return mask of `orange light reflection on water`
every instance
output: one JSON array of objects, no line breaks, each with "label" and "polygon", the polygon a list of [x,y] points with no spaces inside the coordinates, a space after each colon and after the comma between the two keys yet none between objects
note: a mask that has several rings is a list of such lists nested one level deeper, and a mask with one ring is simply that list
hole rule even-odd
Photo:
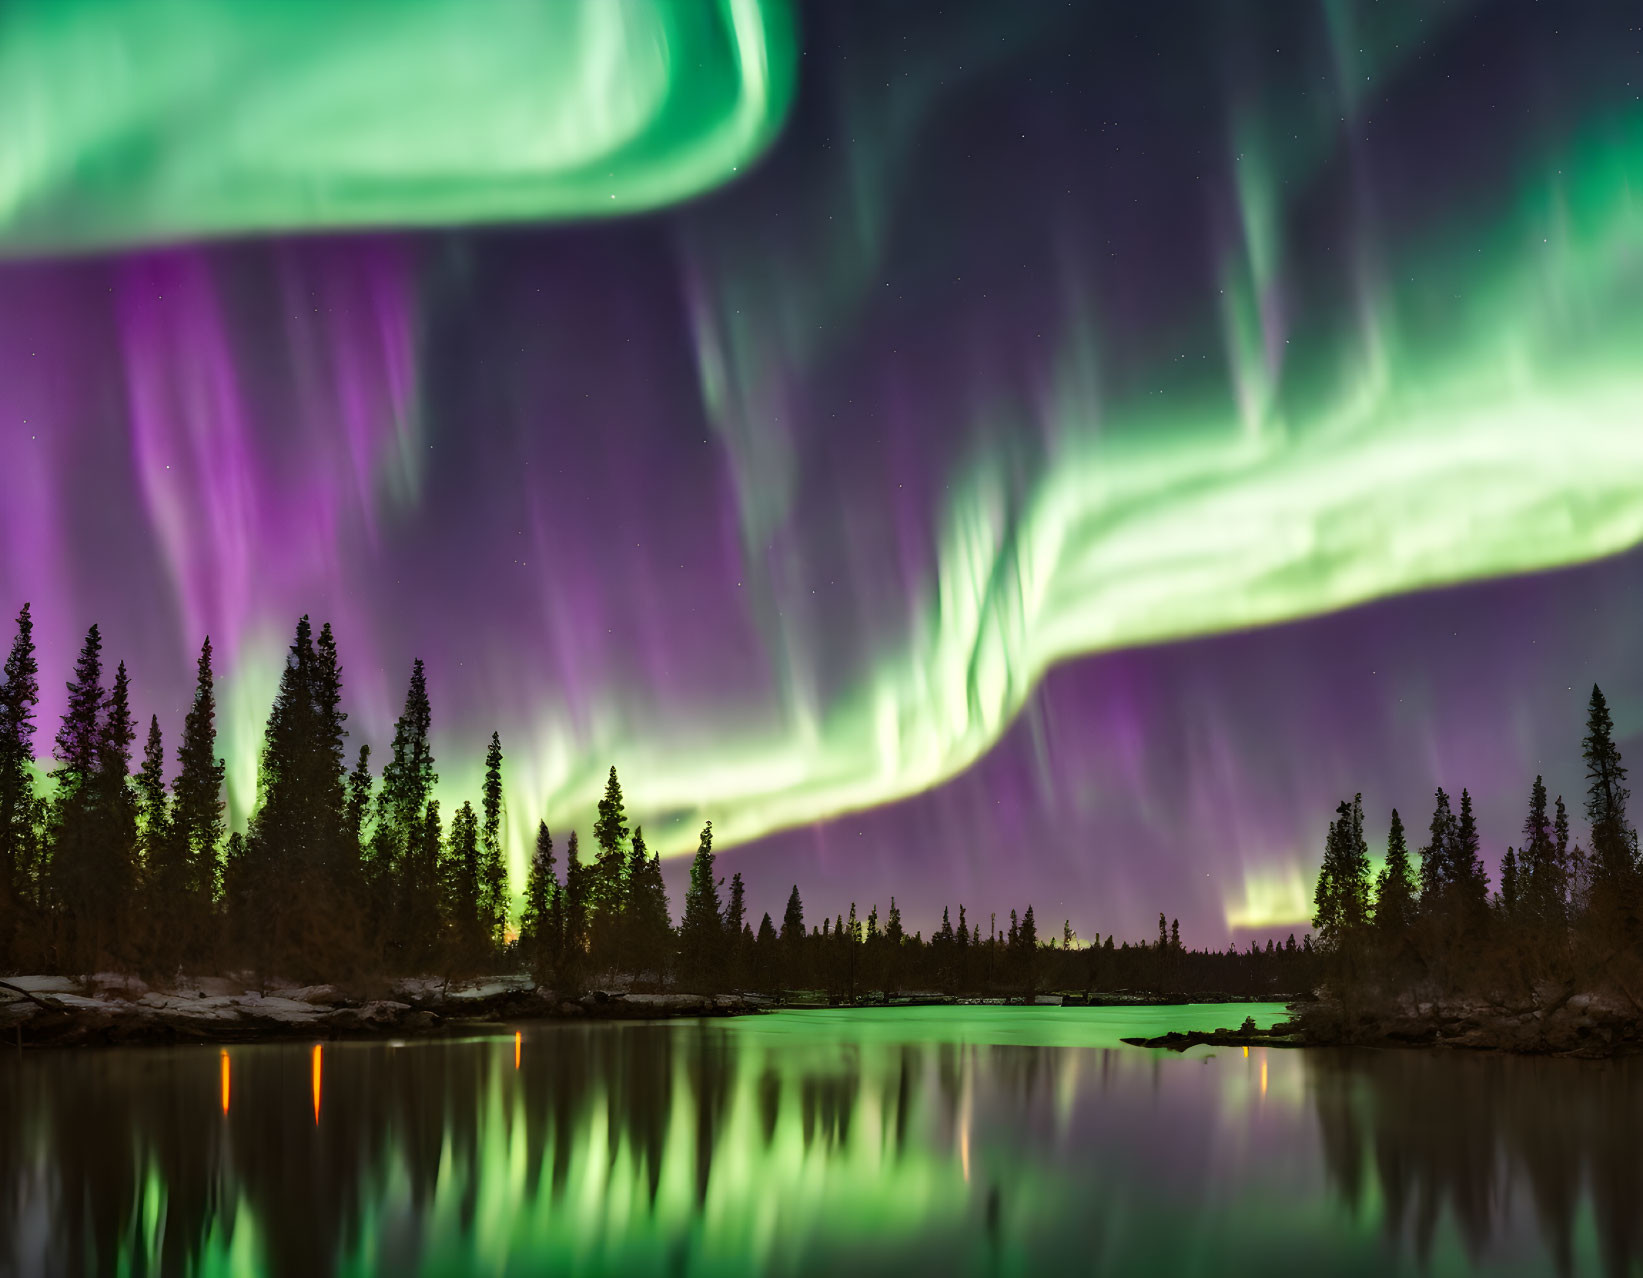
[{"label": "orange light reflection on water", "polygon": [[220,1098],[221,1110],[224,1115],[228,1114],[230,1106],[231,1074],[230,1058],[227,1050],[223,1049],[220,1053]]},{"label": "orange light reflection on water", "polygon": [[522,1032],[516,1031],[514,1038],[514,1067],[517,1071],[520,1067],[522,1050]]},{"label": "orange light reflection on water", "polygon": [[321,1103],[322,1065],[322,1045],[317,1043],[312,1047],[311,1058],[311,1080],[314,1120],[317,1127],[319,1122]]}]

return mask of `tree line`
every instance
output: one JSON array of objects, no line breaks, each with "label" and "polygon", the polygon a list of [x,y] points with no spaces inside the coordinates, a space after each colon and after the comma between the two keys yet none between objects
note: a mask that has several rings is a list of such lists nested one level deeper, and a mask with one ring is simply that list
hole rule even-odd
[{"label": "tree line", "polygon": [[1534,777],[1520,841],[1501,855],[1498,884],[1492,893],[1470,795],[1464,788],[1457,803],[1438,787],[1425,841],[1413,854],[1400,813],[1391,811],[1384,868],[1372,876],[1361,795],[1340,803],[1328,833],[1314,897],[1314,924],[1328,975],[1343,995],[1390,994],[1417,989],[1441,993],[1526,993],[1551,983],[1588,990],[1627,985],[1643,966],[1643,869],[1636,830],[1627,817],[1627,771],[1615,742],[1612,715],[1601,689],[1593,685],[1581,752],[1587,784],[1583,809],[1589,836],[1584,844],[1574,837],[1564,798],[1550,800],[1543,776]]},{"label": "tree line", "polygon": [[1301,989],[1311,943],[1190,953],[1161,914],[1158,943],[1081,942],[1065,920],[1058,935],[1041,938],[1034,908],[972,920],[963,904],[927,937],[905,929],[897,902],[809,922],[796,884],[780,920],[750,917],[743,875],[718,876],[711,821],[702,829],[676,924],[658,857],[628,817],[616,768],[610,770],[585,853],[574,830],[559,848],[545,823],[539,824],[514,930],[504,848],[503,751],[498,733],[490,736],[479,794],[446,814],[433,794],[439,778],[431,744],[432,713],[423,662],[415,661],[385,763],[375,772],[369,744],[349,754],[341,659],[331,627],[299,619],[283,665],[259,756],[257,802],[244,832],[226,828],[223,761],[217,757],[213,650],[207,638],[198,653],[195,689],[175,754],[169,761],[158,719],[150,716],[139,760],[130,682],[123,662],[108,675],[100,629],[92,625],[78,654],[44,785],[34,748],[40,687],[30,608],[23,605],[0,683],[0,971],[131,971],[162,979],[183,972],[242,970],[298,981],[337,981],[398,974],[465,975],[523,965],[546,987],[565,992],[624,982],[638,988],[813,990],[844,1002],[921,990],[960,995],[1029,996],[1043,989],[1217,990],[1252,993]]},{"label": "tree line", "polygon": [[431,792],[438,779],[429,740],[431,715],[422,663],[415,663],[387,763],[375,779],[366,744],[348,761],[340,656],[329,624],[315,634],[307,616],[299,621],[282,670],[259,758],[257,805],[244,832],[226,830],[223,761],[217,757],[213,651],[208,637],[199,651],[195,689],[171,771],[157,716],[150,716],[139,763],[132,755],[139,733],[123,661],[108,675],[99,626],[91,626],[75,661],[47,784],[38,784],[34,741],[40,688],[31,612],[22,607],[0,684],[0,969],[81,972],[102,969],[164,974],[238,966],[289,977],[339,979],[374,970],[458,969],[485,965],[502,945],[507,917],[507,882],[503,856],[500,740],[491,736],[478,808],[466,801],[445,819]]}]

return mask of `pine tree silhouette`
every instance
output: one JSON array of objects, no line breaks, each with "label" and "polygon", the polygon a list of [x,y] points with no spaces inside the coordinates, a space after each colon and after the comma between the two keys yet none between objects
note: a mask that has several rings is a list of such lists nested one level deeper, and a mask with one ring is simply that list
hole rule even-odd
[{"label": "pine tree silhouette", "polygon": [[1398,811],[1393,808],[1388,838],[1387,854],[1385,864],[1376,881],[1374,923],[1384,943],[1394,951],[1406,940],[1410,927],[1414,924],[1416,905],[1416,884],[1410,859],[1405,830]]},{"label": "pine tree silhouette", "polygon": [[630,843],[627,906],[623,930],[626,941],[625,963],[636,973],[651,976],[659,984],[664,980],[672,948],[672,929],[664,881],[659,858],[649,853],[642,829],[635,827]]},{"label": "pine tree silhouette", "polygon": [[0,677],[0,968],[8,968],[23,957],[19,949],[20,931],[34,903],[40,805],[35,793],[33,736],[40,689],[30,606],[24,602],[16,619],[16,632]]},{"label": "pine tree silhouette", "polygon": [[1025,1000],[1032,1003],[1037,991],[1038,957],[1038,941],[1033,907],[1029,903],[1022,917],[1016,935],[1016,941],[1018,952],[1017,967]]},{"label": "pine tree silhouette", "polygon": [[1589,702],[1587,732],[1582,748],[1588,782],[1586,814],[1591,825],[1591,864],[1592,888],[1597,904],[1608,910],[1619,908],[1633,892],[1636,860],[1636,838],[1627,820],[1626,805],[1630,795],[1626,785],[1627,773],[1613,739],[1612,719],[1602,690],[1594,684]]},{"label": "pine tree silhouette", "polygon": [[627,841],[629,832],[620,782],[615,767],[611,766],[593,830],[596,853],[588,881],[590,921],[589,941],[595,969],[614,968],[622,947],[622,924],[625,911],[627,887]]},{"label": "pine tree silhouette", "polygon": [[560,950],[564,944],[564,910],[560,909],[559,882],[554,873],[554,835],[547,833],[547,821],[536,821],[536,845],[531,854],[531,865],[524,881],[524,902],[519,913],[519,946],[538,984],[544,986],[553,979],[560,962]]},{"label": "pine tree silhouette", "polygon": [[440,912],[448,922],[455,946],[455,954],[463,970],[470,970],[481,961],[490,942],[490,929],[481,915],[481,862],[479,822],[470,802],[464,802],[453,816],[442,877],[443,891]]},{"label": "pine tree silhouette", "polygon": [[780,933],[782,956],[780,977],[787,985],[797,985],[806,976],[804,958],[806,937],[802,902],[797,885],[794,884],[787,901]]},{"label": "pine tree silhouette", "polygon": [[373,916],[381,921],[383,950],[392,953],[403,952],[414,943],[412,917],[416,909],[415,853],[423,838],[427,805],[438,779],[430,743],[431,711],[423,662],[418,658],[413,664],[402,712],[399,717],[378,792],[366,874]]},{"label": "pine tree silhouette", "polygon": [[1435,793],[1435,805],[1430,825],[1428,843],[1420,850],[1421,862],[1419,871],[1421,903],[1423,910],[1430,912],[1440,907],[1454,878],[1452,863],[1452,846],[1454,838],[1454,820],[1448,796],[1440,786]]},{"label": "pine tree silhouette", "polygon": [[732,988],[741,988],[748,980],[748,943],[751,938],[746,917],[745,886],[741,872],[735,872],[731,877],[725,915],[725,933],[727,948],[724,973]]},{"label": "pine tree silhouette", "polygon": [[1488,903],[1488,876],[1482,861],[1480,840],[1469,791],[1463,788],[1460,809],[1455,825],[1451,857],[1455,878],[1454,887],[1458,904],[1473,919],[1481,916]]},{"label": "pine tree silhouette", "polygon": [[184,958],[198,963],[209,953],[213,939],[212,914],[220,891],[223,872],[222,847],[225,830],[223,791],[226,770],[224,761],[216,756],[215,704],[212,644],[208,636],[202,643],[196,666],[196,687],[177,754],[178,772],[173,786],[172,831],[176,855],[183,868],[183,902],[176,907],[179,930],[178,942]]},{"label": "pine tree silhouette", "polygon": [[577,833],[572,831],[567,842],[565,887],[561,896],[562,908],[560,963],[555,978],[556,988],[565,993],[575,994],[580,992],[586,963],[588,946],[589,886],[591,868],[580,859]]},{"label": "pine tree silhouette", "polygon": [[502,943],[508,917],[507,876],[502,838],[503,816],[502,754],[499,734],[493,731],[487,752],[482,795],[483,820],[480,839],[481,855],[479,911],[486,942],[491,949]]},{"label": "pine tree silhouette", "polygon": [[101,890],[98,882],[101,831],[97,830],[97,773],[102,751],[102,720],[105,696],[101,683],[101,637],[98,625],[91,625],[74,667],[74,676],[67,686],[68,701],[55,744],[54,794],[52,798],[48,836],[48,900],[55,913],[54,946],[61,962],[71,970],[83,970],[95,942],[95,901]]},{"label": "pine tree silhouette", "polygon": [[685,978],[696,989],[711,989],[718,976],[719,961],[723,945],[724,926],[715,872],[715,860],[712,848],[712,824],[708,821],[701,831],[697,850],[692,862],[680,931],[681,964]]},{"label": "pine tree silhouette", "polygon": [[181,964],[189,867],[180,842],[176,837],[164,777],[164,752],[162,735],[157,716],[151,716],[142,762],[136,781],[140,861],[143,868],[148,930],[144,949],[149,959],[162,971]]}]

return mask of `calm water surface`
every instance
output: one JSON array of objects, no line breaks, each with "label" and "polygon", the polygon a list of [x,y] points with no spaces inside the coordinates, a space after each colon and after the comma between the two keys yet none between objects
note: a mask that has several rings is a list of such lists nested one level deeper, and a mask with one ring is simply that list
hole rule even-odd
[{"label": "calm water surface", "polygon": [[648,1025],[530,1025],[507,1035],[455,1041],[5,1053],[0,1061],[0,1272],[174,1274],[756,1274],[1315,1274],[1636,1272],[1643,1249],[1643,1072],[1636,1065],[1423,1054],[1199,1049],[1184,1056],[1122,1047],[1120,1036],[1280,1016],[1277,1007],[1115,1009],[952,1008],[791,1012],[755,1018]]}]

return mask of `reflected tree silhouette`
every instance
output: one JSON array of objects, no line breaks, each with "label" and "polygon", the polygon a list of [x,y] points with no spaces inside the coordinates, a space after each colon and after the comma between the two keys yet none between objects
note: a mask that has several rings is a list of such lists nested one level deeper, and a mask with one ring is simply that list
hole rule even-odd
[{"label": "reflected tree silhouette", "polygon": [[1617,1276],[1643,1263],[1643,1186],[1634,1133],[1643,1129],[1643,1064],[1387,1052],[1193,1056],[978,1040],[963,1023],[917,1041],[780,1022],[541,1026],[507,1035],[460,1041],[326,1045],[320,1120],[315,1122],[306,1045],[231,1047],[232,1101],[223,1112],[217,1047],[9,1055],[0,1066],[0,1274],[309,1274],[587,1271],[862,1272],[1014,1272],[1028,1266],[1247,1273],[1285,1245],[1319,1272],[1377,1273],[1487,1266],[1526,1247],[1561,1274],[1596,1263]]},{"label": "reflected tree silhouette", "polygon": [[1499,1243],[1520,1196],[1526,1196],[1542,1244],[1558,1274],[1573,1273],[1576,1221],[1589,1202],[1605,1272],[1616,1276],[1632,1273],[1643,1259],[1643,1184],[1635,1133],[1643,1129],[1643,1064],[1632,1061],[1588,1061],[1396,1051],[1317,1053],[1311,1074],[1312,1095],[1326,1171],[1339,1198],[1355,1213],[1377,1192],[1387,1236],[1408,1243],[1422,1263],[1430,1260],[1442,1221],[1451,1221],[1471,1260],[1478,1263]]}]

